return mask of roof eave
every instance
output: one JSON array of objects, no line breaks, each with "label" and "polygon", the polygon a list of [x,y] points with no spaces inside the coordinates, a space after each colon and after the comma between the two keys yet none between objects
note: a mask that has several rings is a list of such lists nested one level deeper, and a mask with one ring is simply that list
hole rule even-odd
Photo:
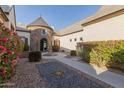
[{"label": "roof eave", "polygon": [[[110,15],[112,15],[120,11],[122,11],[124,13],[124,9],[121,9],[113,12],[115,12],[110,13],[89,21],[85,22],[83,24],[80,25],[85,26],[89,25],[91,23],[97,20],[102,19],[105,20],[104,18]],[[116,15],[115,16],[120,15],[121,13],[118,14]],[[109,17],[109,18],[112,18],[112,17]],[[100,21],[98,21],[99,23]],[[113,16],[114,17],[114,16]],[[102,20],[101,20],[102,21]],[[97,22],[96,23],[97,23]]]},{"label": "roof eave", "polygon": [[8,17],[6,15],[3,11],[1,7],[0,8],[1,13],[2,11],[2,15],[5,20],[5,21],[9,21]]},{"label": "roof eave", "polygon": [[31,31],[27,31],[16,29],[16,31],[24,32],[31,33]]},{"label": "roof eave", "polygon": [[52,28],[48,26],[38,25],[29,25],[26,27],[36,26],[45,27],[51,29],[53,32],[53,29]]}]

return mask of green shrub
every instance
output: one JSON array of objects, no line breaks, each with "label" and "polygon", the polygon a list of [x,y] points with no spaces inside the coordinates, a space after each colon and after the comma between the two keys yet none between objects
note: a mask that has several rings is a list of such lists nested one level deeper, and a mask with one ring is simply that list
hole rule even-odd
[{"label": "green shrub", "polygon": [[24,44],[24,50],[22,51],[29,51],[29,45],[28,44]]},{"label": "green shrub", "polygon": [[17,42],[17,51],[19,52],[23,52],[24,48],[24,44],[20,37],[18,36],[17,35],[15,39]]},{"label": "green shrub", "polygon": [[41,59],[41,51],[31,51],[33,52],[29,52],[29,62],[39,62]]},{"label": "green shrub", "polygon": [[[116,41],[104,41],[92,42],[88,42],[82,43],[83,50],[82,51],[82,56],[83,60],[87,61],[86,62],[95,64],[99,66],[105,66],[110,67],[119,68],[119,64],[121,66],[120,64],[122,64],[123,66],[124,62],[124,41],[120,40],[119,41],[115,40]],[[120,68],[124,70],[124,67],[122,67]]]},{"label": "green shrub", "polygon": [[52,51],[55,52],[59,52],[59,46],[52,46]]},{"label": "green shrub", "polygon": [[76,50],[71,50],[70,53],[71,56],[76,56],[77,55]]}]

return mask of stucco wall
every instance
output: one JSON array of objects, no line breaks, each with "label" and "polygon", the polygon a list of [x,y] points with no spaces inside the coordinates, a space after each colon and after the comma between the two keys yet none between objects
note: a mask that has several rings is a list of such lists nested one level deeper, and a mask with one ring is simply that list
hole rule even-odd
[{"label": "stucco wall", "polygon": [[[80,42],[80,37],[84,38],[83,39],[83,42],[90,41],[96,41],[111,40],[124,40],[124,31],[123,33],[124,29],[124,14],[119,16],[118,16],[108,19],[105,20],[91,25],[85,26],[87,27],[81,27],[85,30],[84,31],[75,33],[69,35],[63,36],[60,37],[60,46],[71,50],[75,50],[76,48],[76,43],[79,42]],[[74,41],[74,38],[77,38],[77,41]],[[71,43],[70,40],[70,39],[72,39]]]},{"label": "stucco wall", "polygon": [[19,36],[28,38],[28,44],[30,47],[30,33],[26,32],[17,31],[17,33]]},{"label": "stucco wall", "polygon": [[6,26],[4,27],[10,28],[9,22],[5,22],[7,21],[2,17],[4,16],[0,15],[0,22],[4,24]]},{"label": "stucco wall", "polygon": [[[68,49],[71,50],[75,50],[76,48],[77,42],[81,42],[80,41],[81,36],[83,39],[83,30],[82,32],[74,33],[69,35],[63,36],[60,37],[60,47],[64,48],[68,50]],[[72,41],[70,41],[71,38]],[[75,40],[76,38],[76,42]]]},{"label": "stucco wall", "polygon": [[124,14],[119,16],[118,16],[102,21],[88,26],[84,27],[83,38],[84,36],[84,41],[94,41],[109,40],[117,40],[124,39],[124,31],[123,33],[124,29]]},{"label": "stucco wall", "polygon": [[[4,19],[0,14],[0,22],[3,23],[4,23]],[[0,11],[0,13],[1,13],[1,12]]]},{"label": "stucco wall", "polygon": [[9,20],[9,21],[5,23],[7,24],[5,24],[11,31],[11,24],[14,28],[15,31],[16,27],[16,19],[14,6],[12,6],[10,11],[8,15],[7,13],[7,16]]},{"label": "stucco wall", "polygon": [[15,11],[14,6],[12,6],[12,8],[9,14],[9,19],[14,28],[16,28],[16,24],[15,21],[16,23]]}]

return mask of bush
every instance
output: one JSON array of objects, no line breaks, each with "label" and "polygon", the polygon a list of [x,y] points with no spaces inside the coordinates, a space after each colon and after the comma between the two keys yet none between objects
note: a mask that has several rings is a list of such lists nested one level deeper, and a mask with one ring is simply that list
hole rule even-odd
[{"label": "bush", "polygon": [[17,35],[16,34],[15,41],[17,41],[17,52],[23,52],[24,46],[24,44],[20,37]]},{"label": "bush", "polygon": [[11,76],[15,68],[17,61],[17,57],[19,50],[18,48],[20,47],[19,44],[18,39],[19,41],[19,39],[16,33],[12,31],[11,31],[8,29],[2,24],[0,24],[0,83],[3,83],[4,81],[5,80],[11,78]]},{"label": "bush", "polygon": [[29,45],[28,44],[24,44],[24,50],[22,51],[29,51]]},{"label": "bush", "polygon": [[65,52],[65,50],[61,50],[61,52]]},{"label": "bush", "polygon": [[[116,40],[114,41],[104,41],[92,42],[88,42],[82,43],[83,48],[82,55],[83,60],[87,61],[86,62],[95,64],[99,66],[104,66],[113,68],[117,68],[123,70],[124,72],[124,41],[118,40],[120,41],[116,41]],[[123,65],[123,67],[120,66]]]},{"label": "bush", "polygon": [[52,46],[52,51],[55,52],[59,52],[59,46]]},{"label": "bush", "polygon": [[71,56],[76,56],[77,54],[75,50],[71,50],[70,53]]},{"label": "bush", "polygon": [[32,51],[34,52],[29,52],[29,62],[37,62],[41,60],[41,51]]}]

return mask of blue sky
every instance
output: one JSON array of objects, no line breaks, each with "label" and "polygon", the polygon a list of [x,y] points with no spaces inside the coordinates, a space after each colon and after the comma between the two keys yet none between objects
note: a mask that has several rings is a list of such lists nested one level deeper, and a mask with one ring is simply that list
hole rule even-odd
[{"label": "blue sky", "polygon": [[97,11],[98,11],[98,9],[102,6],[96,5],[69,5],[65,6],[67,5],[57,5],[59,6],[51,5],[46,6],[48,5],[17,5],[16,8],[16,18],[17,22],[25,24],[28,24],[35,20],[37,17],[42,16],[45,20],[50,26],[54,26],[56,30],[57,29],[61,29],[70,25],[87,17],[91,15]]}]

